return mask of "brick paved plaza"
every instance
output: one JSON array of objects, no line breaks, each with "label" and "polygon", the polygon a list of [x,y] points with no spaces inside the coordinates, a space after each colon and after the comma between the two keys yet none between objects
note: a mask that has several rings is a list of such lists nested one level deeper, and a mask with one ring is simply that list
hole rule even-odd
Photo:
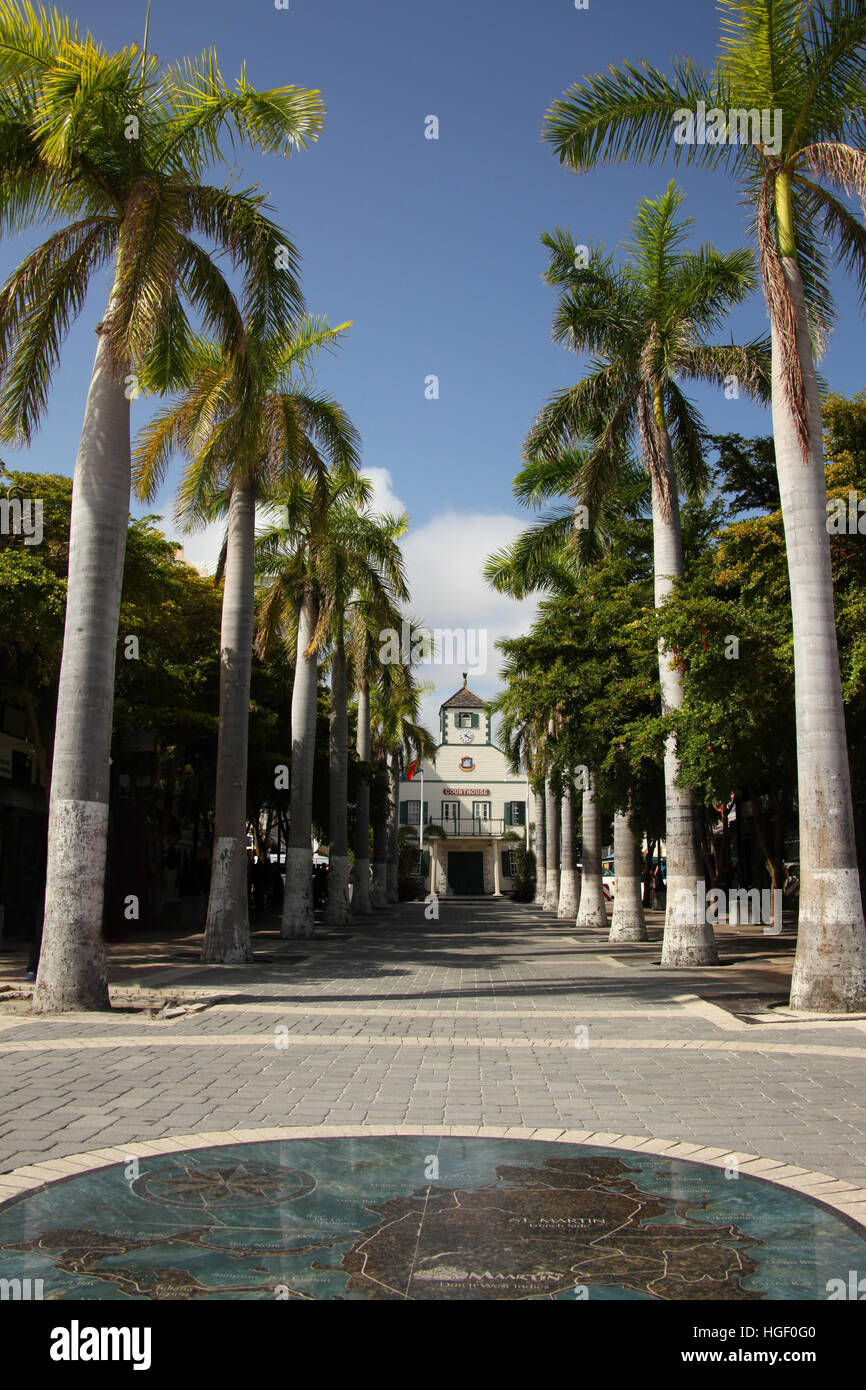
[{"label": "brick paved plaza", "polygon": [[[651,920],[649,944],[609,947],[604,932],[564,926],[537,909],[504,900],[443,900],[440,921],[426,921],[423,903],[408,903],[354,923],[348,933],[282,943],[275,930],[255,935],[256,963],[246,967],[203,967],[195,957],[196,937],[114,946],[111,972],[123,998],[130,986],[191,999],[202,989],[219,996],[207,1008],[162,1019],[138,1011],[44,1017],[6,1011],[0,1022],[2,1121],[0,1139],[0,1200],[59,1176],[141,1154],[228,1140],[329,1132],[502,1134],[503,1130],[631,1148],[657,1140],[658,1150],[724,1164],[733,1153],[752,1171],[810,1192],[856,1219],[866,1221],[866,1093],[863,1086],[866,1020],[769,1020],[762,1004],[785,996],[794,940],[738,931],[720,935],[723,969],[663,971],[658,966],[661,922]],[[0,980],[20,982],[24,961],[5,956]]]}]

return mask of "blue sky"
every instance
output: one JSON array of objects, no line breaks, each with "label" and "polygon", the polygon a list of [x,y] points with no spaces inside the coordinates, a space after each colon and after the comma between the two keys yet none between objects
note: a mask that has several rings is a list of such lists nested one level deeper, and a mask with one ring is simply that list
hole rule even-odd
[{"label": "blue sky", "polygon": [[[269,0],[152,0],[150,47],[166,62],[214,43],[227,81],[246,63],[248,79],[260,88],[290,83],[322,89],[329,113],[319,144],[287,161],[241,156],[245,180],[260,180],[302,253],[304,287],[310,311],[355,324],[338,358],[324,362],[319,381],[340,397],[363,435],[365,460],[385,501],[399,500],[411,514],[413,531],[407,551],[417,610],[430,624],[490,625],[490,639],[525,622],[525,611],[485,594],[478,574],[485,553],[513,535],[525,519],[510,495],[523,437],[540,403],[579,376],[580,361],[549,342],[553,292],[540,281],[546,258],[538,234],[557,225],[570,228],[578,241],[621,242],[640,197],[661,193],[672,170],[617,165],[580,178],[563,170],[539,136],[545,110],[571,83],[614,62],[646,58],[664,67],[677,50],[709,63],[715,52],[719,16],[711,1],[590,0],[588,10],[576,10],[572,0],[438,0],[292,0],[285,11]],[[71,474],[98,323],[107,286],[99,284],[69,339],[45,421],[28,454],[6,449],[8,464]],[[726,175],[683,168],[676,174],[688,194],[685,211],[696,219],[694,236],[728,250],[746,240],[746,212]],[[862,327],[850,285],[838,282],[839,325],[823,368],[833,388],[850,394],[862,388]],[[109,48],[141,37],[145,7],[81,0],[67,11]],[[768,413],[715,392],[697,391],[696,396],[711,430],[769,433]],[[758,295],[728,321],[738,338],[766,331],[765,306]],[[8,273],[32,237],[0,246],[0,272]],[[425,377],[439,376],[440,399],[425,400]],[[426,116],[439,118],[439,140],[424,139]],[[451,673],[437,674],[437,694],[450,694]],[[490,674],[477,684],[482,694],[496,685],[493,657]],[[172,486],[160,497],[158,509],[170,513]],[[144,421],[149,407],[139,401],[133,422]]]}]

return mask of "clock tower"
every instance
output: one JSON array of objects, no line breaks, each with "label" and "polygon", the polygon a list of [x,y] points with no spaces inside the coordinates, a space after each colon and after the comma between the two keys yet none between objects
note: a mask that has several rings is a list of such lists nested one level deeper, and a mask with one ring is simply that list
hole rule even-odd
[{"label": "clock tower", "polygon": [[463,687],[440,706],[440,746],[455,745],[467,746],[491,746],[491,722],[487,704],[467,686],[468,673],[463,674]]},{"label": "clock tower", "polygon": [[525,843],[527,831],[527,789],[524,776],[512,770],[507,755],[493,741],[488,703],[469,689],[465,673],[462,687],[440,706],[440,739],[433,758],[424,760],[423,796],[417,778],[400,783],[399,820],[409,836],[418,827],[422,880],[429,891],[441,896],[486,893],[500,896],[512,890],[518,871],[516,846]]}]

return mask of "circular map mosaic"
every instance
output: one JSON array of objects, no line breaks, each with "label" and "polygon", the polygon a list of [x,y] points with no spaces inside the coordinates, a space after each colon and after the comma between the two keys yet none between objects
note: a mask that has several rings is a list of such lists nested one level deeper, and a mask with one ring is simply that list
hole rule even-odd
[{"label": "circular map mosaic", "polygon": [[62,1180],[0,1206],[0,1277],[41,1279],[44,1299],[575,1299],[750,1300],[826,1299],[827,1281],[866,1265],[866,1239],[840,1216],[797,1194],[745,1175],[726,1177],[724,1170],[638,1152],[520,1140],[421,1136],[305,1139],[232,1145],[141,1159]]}]

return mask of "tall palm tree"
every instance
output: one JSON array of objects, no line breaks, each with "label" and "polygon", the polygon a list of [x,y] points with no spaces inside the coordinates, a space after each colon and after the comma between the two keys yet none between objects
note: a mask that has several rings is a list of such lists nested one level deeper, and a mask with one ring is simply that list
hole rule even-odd
[{"label": "tall palm tree", "polygon": [[564,776],[561,806],[561,846],[560,888],[557,915],[560,919],[576,920],[580,891],[578,873],[575,864],[575,830],[576,822],[574,788],[574,783],[569,769]]},{"label": "tall palm tree", "polygon": [[135,457],[135,478],[138,495],[149,499],[156,493],[175,449],[189,460],[177,501],[181,517],[191,526],[228,506],[228,529],[223,559],[225,575],[220,646],[220,716],[216,776],[214,848],[202,960],[225,963],[251,961],[247,887],[246,804],[249,704],[255,600],[255,504],[277,496],[298,479],[315,488],[329,461],[351,473],[357,461],[358,435],[334,399],[306,388],[312,361],[320,350],[333,347],[348,325],[332,328],[324,321],[306,317],[291,329],[265,335],[250,331],[240,360],[209,341],[193,340],[189,346],[185,389],[143,429]]},{"label": "tall palm tree", "polygon": [[244,309],[262,327],[299,308],[297,257],[290,240],[264,216],[261,196],[202,182],[208,166],[220,159],[220,141],[225,129],[242,145],[285,155],[318,136],[323,111],[320,94],[291,86],[259,94],[241,75],[234,91],[225,86],[212,53],[168,68],[135,44],[110,54],[61,16],[4,1],[0,8],[0,224],[13,228],[46,220],[60,225],[12,274],[0,292],[0,436],[29,441],[43,411],[66,330],[83,306],[92,275],[107,266],[112,282],[98,340],[75,468],[65,635],[59,689],[49,822],[49,846],[42,953],[33,1004],[35,1011],[109,1006],[101,931],[108,824],[109,766],[117,630],[130,492],[129,410],[137,375],[148,356],[156,355],[168,380],[183,354],[186,302],[231,351],[243,350],[242,313],[203,238],[245,272]]},{"label": "tall palm tree", "polygon": [[[315,477],[297,476],[275,495],[286,511],[280,524],[259,537],[259,573],[270,581],[262,602],[260,616],[260,650],[266,653],[273,641],[289,627],[296,635],[296,658],[292,702],[292,754],[290,830],[286,856],[286,881],[281,930],[283,937],[310,937],[314,929],[312,890],[312,807],[319,661],[333,627],[335,598],[342,604],[343,595],[338,592],[342,581],[343,557],[339,555],[351,528],[356,538],[363,528],[358,515],[371,502],[372,485],[352,468],[342,465]],[[342,740],[339,728],[335,728],[335,757],[341,757]],[[347,775],[347,759],[336,772],[341,788]],[[338,652],[337,668],[338,690],[344,664]],[[332,809],[345,818],[345,806],[334,806],[336,794],[332,798]],[[342,845],[338,820],[336,824],[338,855]],[[354,559],[356,579],[361,579],[359,558]],[[340,865],[333,891],[338,895]]]},{"label": "tall palm tree", "polygon": [[331,544],[322,557],[323,580],[331,614],[331,699],[329,733],[329,818],[330,826],[328,891],[326,921],[331,925],[346,925],[350,915],[348,841],[348,710],[346,633],[348,608],[356,590],[378,594],[381,604],[406,597],[403,561],[398,541],[408,527],[408,517],[359,512],[354,508],[333,509],[329,521]]},{"label": "tall palm tree", "polygon": [[581,888],[576,925],[587,927],[607,927],[607,920],[602,875],[602,842],[601,811],[596,792],[596,774],[587,768],[582,795],[582,859]]},{"label": "tall palm tree", "polygon": [[[520,666],[513,651],[502,673],[507,682],[504,689],[490,704],[491,715],[501,716],[499,741],[507,755],[513,772],[525,772],[528,776],[532,799],[532,822],[534,826],[535,886],[534,905],[543,906],[546,890],[546,805],[543,775],[544,761],[544,743],[548,722],[540,720],[536,702],[526,700],[525,691],[514,678]],[[485,578],[492,584],[494,572],[498,575],[497,587],[503,592],[512,592],[510,586],[515,574],[501,554],[486,561]],[[526,813],[530,817],[530,808],[527,804]],[[498,644],[505,651],[505,644]]]},{"label": "tall palm tree", "polygon": [[[866,292],[866,230],[839,193],[866,195],[866,12],[861,0],[723,0],[720,54],[710,73],[688,59],[675,60],[670,78],[646,63],[615,68],[575,86],[549,113],[545,134],[563,162],[579,172],[606,160],[653,159],[666,155],[732,171],[751,205],[772,332],[772,399],[775,448],[785,530],[793,619],[799,790],[801,884],[798,940],[791,990],[791,1006],[804,1010],[855,1011],[866,1008],[866,936],[859,882],[834,611],[823,460],[821,407],[814,358],[832,323],[832,303],[827,284],[828,256],[841,262],[855,279],[862,301]],[[714,142],[685,143],[700,101],[714,116]],[[743,119],[771,112],[776,130],[746,132]]]},{"label": "tall palm tree", "polygon": [[561,785],[556,760],[555,735],[555,721],[551,718],[548,723],[548,740],[547,744],[549,764],[545,781],[546,877],[543,910],[557,914],[560,892]]},{"label": "tall palm tree", "polygon": [[609,937],[609,942],[632,941],[643,941],[648,939],[642,897],[642,879],[640,869],[640,848],[631,827],[628,810],[614,812],[614,851],[615,889],[614,904]]},{"label": "tall palm tree", "polygon": [[[571,489],[593,516],[605,495],[612,493],[630,446],[637,439],[651,488],[656,607],[665,603],[684,571],[678,493],[699,494],[706,482],[702,420],[680,387],[678,378],[720,382],[733,373],[743,389],[760,398],[767,393],[769,353],[766,343],[720,346],[706,342],[730,307],[744,300],[757,284],[749,251],[720,253],[708,245],[693,253],[682,248],[692,222],[677,217],[684,195],[671,183],[662,198],[641,201],[627,245],[627,259],[619,270],[601,248],[591,248],[587,266],[582,268],[574,241],[564,230],[542,237],[551,254],[546,280],[563,289],[554,319],[554,338],[577,352],[592,352],[591,370],[577,385],[554,396],[541,412],[527,442],[527,457],[555,467],[564,451],[590,439]],[[669,736],[665,751],[668,893],[662,963],[668,967],[719,963],[712,931],[699,900],[700,867],[696,831],[697,804],[693,790],[679,786],[679,760],[674,735]],[[663,643],[659,643],[659,671],[664,712],[680,709],[683,697],[682,675]]]},{"label": "tall palm tree", "polygon": [[356,749],[361,767],[357,796],[352,913],[366,915],[372,911],[370,876],[370,781],[372,774],[371,688],[382,679],[385,671],[380,658],[385,633],[400,630],[401,615],[398,607],[386,596],[363,585],[356,593],[350,608],[350,663],[353,674],[357,705],[357,726]]},{"label": "tall palm tree", "polygon": [[373,876],[371,904],[374,908],[385,906],[389,900],[389,865],[392,861],[397,839],[399,776],[400,762],[409,763],[415,758],[430,759],[435,755],[436,746],[434,738],[420,722],[421,699],[428,688],[416,684],[409,665],[401,662],[386,666],[381,682],[371,690],[371,737],[372,755],[380,777],[388,786],[387,810],[373,817]]}]

